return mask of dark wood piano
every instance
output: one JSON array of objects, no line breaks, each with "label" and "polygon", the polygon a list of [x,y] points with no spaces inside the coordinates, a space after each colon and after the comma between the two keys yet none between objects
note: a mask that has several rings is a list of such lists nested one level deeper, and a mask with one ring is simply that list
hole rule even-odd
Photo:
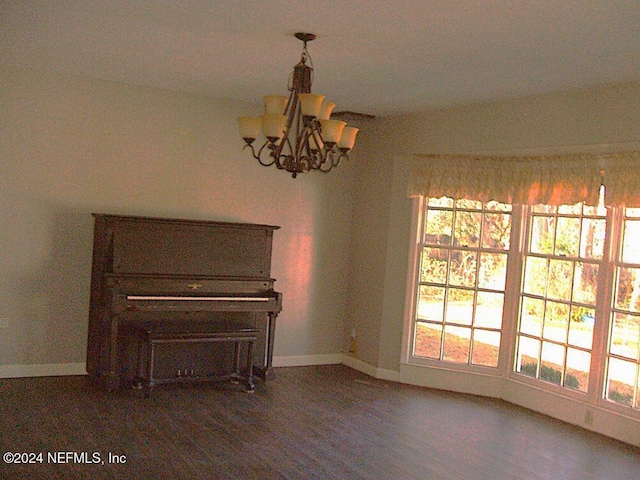
[{"label": "dark wood piano", "polygon": [[[280,227],[265,225],[95,214],[94,241],[88,333],[87,368],[89,375],[107,389],[111,390],[135,384],[140,368],[140,346],[134,331],[161,329],[176,332],[190,332],[205,325],[210,329],[226,332],[252,330],[257,336],[253,353],[253,372],[266,380],[274,375],[271,371],[276,318],[282,307],[282,295],[274,290],[274,279],[270,277],[273,232]],[[212,346],[194,342],[163,345],[164,350],[155,355],[155,374],[159,380],[166,381],[207,378],[221,378],[233,371],[238,346],[222,344]]]}]

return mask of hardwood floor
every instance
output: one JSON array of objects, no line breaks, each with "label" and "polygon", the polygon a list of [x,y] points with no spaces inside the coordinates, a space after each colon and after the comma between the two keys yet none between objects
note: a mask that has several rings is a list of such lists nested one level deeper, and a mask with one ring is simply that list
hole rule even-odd
[{"label": "hardwood floor", "polygon": [[[277,379],[267,384],[258,381],[255,394],[246,394],[239,385],[219,384],[165,385],[157,387],[151,398],[143,398],[133,391],[109,393],[97,389],[84,377],[56,377],[0,380],[0,451],[43,453],[42,463],[19,465],[0,462],[0,478],[61,479],[81,478],[146,479],[454,479],[509,480],[554,479],[640,479],[640,453],[639,449],[500,401],[397,384],[373,379],[342,365],[277,369]],[[109,463],[109,454],[127,457],[124,464]],[[105,462],[96,464],[76,463],[84,460]]]}]

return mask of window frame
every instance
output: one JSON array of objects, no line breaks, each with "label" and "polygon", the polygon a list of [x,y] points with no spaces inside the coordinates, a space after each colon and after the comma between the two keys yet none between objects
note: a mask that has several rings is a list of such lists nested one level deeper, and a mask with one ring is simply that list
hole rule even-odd
[{"label": "window frame", "polygon": [[512,204],[512,229],[508,257],[499,359],[497,367],[448,362],[413,355],[420,280],[420,263],[428,197],[413,197],[411,226],[412,238],[409,255],[405,309],[405,325],[402,342],[401,363],[434,368],[441,370],[493,376],[562,396],[588,406],[598,407],[611,412],[640,420],[640,409],[616,403],[605,398],[607,349],[614,303],[614,280],[616,264],[613,254],[620,251],[622,223],[625,209],[608,207],[605,219],[606,231],[602,262],[598,277],[599,288],[596,293],[596,318],[607,319],[595,323],[592,344],[588,387],[586,392],[555,384],[519,373],[515,368],[519,319],[519,308],[524,279],[523,272],[526,249],[530,234],[531,206]]},{"label": "window frame", "polygon": [[[499,377],[504,375],[509,366],[509,361],[499,354],[497,367],[466,363],[455,363],[431,358],[415,356],[413,353],[415,348],[415,334],[418,297],[419,298],[421,258],[423,244],[422,240],[426,221],[426,213],[429,199],[425,197],[415,197],[413,202],[412,215],[412,241],[410,250],[407,283],[407,297],[405,307],[409,321],[404,335],[401,362],[410,364],[441,368],[447,370],[470,372]],[[505,323],[509,313],[513,310],[513,304],[507,292],[510,284],[510,276],[514,275],[514,262],[510,261],[514,247],[512,236],[509,248],[502,251],[507,255],[507,262],[502,319],[502,325],[499,352],[503,351],[511,346],[509,339],[512,328]],[[511,212],[512,229],[514,220],[513,206]],[[476,287],[473,291],[479,291]]]}]

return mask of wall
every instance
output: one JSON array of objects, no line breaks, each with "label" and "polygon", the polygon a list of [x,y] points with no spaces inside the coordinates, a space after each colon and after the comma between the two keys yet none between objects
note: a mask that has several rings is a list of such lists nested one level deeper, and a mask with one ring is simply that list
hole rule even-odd
[{"label": "wall", "polygon": [[[448,153],[509,154],[526,154],[561,153],[571,151],[600,151],[636,148],[640,145],[640,84],[633,83],[582,91],[548,95],[501,102],[377,119],[359,138],[358,154],[367,161],[362,163],[361,176],[355,191],[352,265],[358,265],[361,271],[354,277],[348,310],[347,328],[358,328],[361,338],[365,335],[380,339],[359,342],[359,358],[380,368],[395,371],[399,368],[406,281],[408,246],[411,240],[411,201],[405,194],[412,154]],[[373,269],[370,275],[364,266]]]},{"label": "wall", "polygon": [[316,172],[293,179],[284,172],[259,166],[242,147],[235,120],[237,115],[259,113],[259,107],[116,83],[0,67],[0,269],[0,376],[84,373],[93,224],[91,212],[262,223],[282,226],[275,234],[272,272],[278,289],[284,294],[284,309],[279,318],[275,344],[276,364],[325,363],[338,359],[343,339],[354,161],[325,176]]},{"label": "wall", "polygon": [[[356,293],[350,296],[346,329],[357,328],[361,339],[357,360],[349,357],[345,362],[379,377],[439,388],[446,388],[499,397],[533,408],[544,405],[544,412],[570,422],[581,424],[585,409],[557,398],[539,397],[540,401],[518,386],[492,381],[488,388],[487,379],[463,378],[456,374],[406,365],[401,362],[408,256],[411,234],[412,203],[405,195],[412,154],[445,153],[512,154],[532,154],[628,150],[640,148],[640,84],[634,83],[560,94],[556,94],[379,119],[360,137],[359,152],[371,167],[363,169],[354,198],[354,212],[363,218],[354,223],[352,265],[371,265],[371,276],[362,268],[350,284]],[[638,422],[597,411],[592,429],[640,445]]]}]

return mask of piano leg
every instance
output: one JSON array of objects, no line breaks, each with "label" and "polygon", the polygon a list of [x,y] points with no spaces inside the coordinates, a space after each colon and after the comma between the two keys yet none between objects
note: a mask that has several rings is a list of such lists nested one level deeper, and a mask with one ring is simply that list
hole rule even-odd
[{"label": "piano leg", "polygon": [[253,367],[254,347],[255,341],[253,340],[246,341],[247,345],[247,357],[245,369],[245,374],[243,375],[240,368],[240,341],[236,340],[234,343],[234,372],[231,376],[232,382],[238,382],[243,379],[244,381],[247,393],[253,393],[255,390],[255,385],[253,379]]},{"label": "piano leg", "polygon": [[275,374],[272,369],[272,364],[274,344],[276,321],[278,314],[277,312],[269,312],[268,315],[269,322],[268,329],[268,334],[267,353],[266,364],[263,373],[263,377],[264,381],[271,380],[275,378]]},{"label": "piano leg", "polygon": [[252,393],[255,391],[255,387],[253,379],[253,365],[254,357],[253,353],[254,349],[254,341],[249,341],[247,349],[247,361],[246,384],[246,390],[248,393]]},{"label": "piano leg", "polygon": [[108,373],[106,381],[106,387],[108,391],[113,391],[119,388],[119,378],[117,370],[118,346],[119,320],[117,316],[113,316],[110,321],[110,343],[108,363]]}]

